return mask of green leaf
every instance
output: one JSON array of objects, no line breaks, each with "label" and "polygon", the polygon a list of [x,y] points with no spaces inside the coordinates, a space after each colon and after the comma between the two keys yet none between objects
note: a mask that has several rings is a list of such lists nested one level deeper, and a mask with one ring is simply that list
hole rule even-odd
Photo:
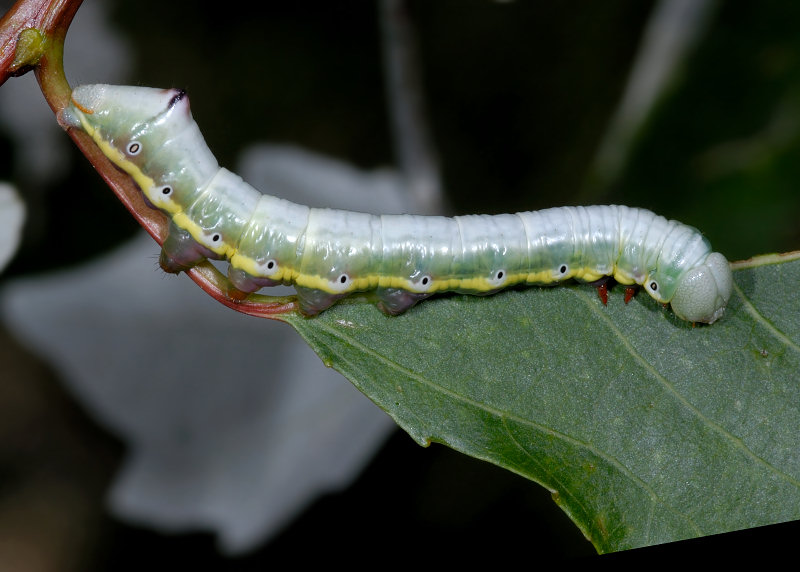
[{"label": "green leaf", "polygon": [[551,490],[554,498],[601,553],[787,521],[800,518],[800,320],[793,287],[800,282],[800,256],[772,256],[740,264],[735,273],[736,287],[724,319],[711,326],[692,327],[643,293],[625,306],[621,287],[612,291],[605,308],[592,288],[579,285],[506,291],[491,297],[449,296],[426,301],[400,317],[387,317],[361,299],[341,303],[313,319],[292,315],[286,318],[328,364],[346,376],[422,445],[437,441],[530,478]]}]

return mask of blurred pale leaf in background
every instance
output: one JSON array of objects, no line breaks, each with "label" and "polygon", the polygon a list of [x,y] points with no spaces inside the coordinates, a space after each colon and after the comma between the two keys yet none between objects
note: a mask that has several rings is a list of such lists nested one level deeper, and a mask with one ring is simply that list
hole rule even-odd
[{"label": "blurred pale leaf in background", "polygon": [[21,232],[25,217],[25,206],[14,187],[6,183],[0,183],[0,273],[9,262],[18,248],[21,237]]},{"label": "blurred pale leaf in background", "polygon": [[[394,425],[389,418],[335,371],[327,369],[303,341],[280,324],[242,316],[214,303],[187,278],[166,277],[155,264],[157,246],[145,235],[111,254],[76,270],[38,278],[12,281],[3,291],[2,304],[8,326],[60,370],[79,400],[130,446],[130,454],[112,491],[112,506],[119,515],[170,530],[214,529],[219,532],[223,547],[230,551],[244,550],[263,540],[320,494],[346,485],[371,457]],[[292,148],[263,146],[249,155],[259,167],[259,186],[279,196],[326,189],[368,209],[403,210],[397,178],[388,171],[364,174],[345,164]]]}]

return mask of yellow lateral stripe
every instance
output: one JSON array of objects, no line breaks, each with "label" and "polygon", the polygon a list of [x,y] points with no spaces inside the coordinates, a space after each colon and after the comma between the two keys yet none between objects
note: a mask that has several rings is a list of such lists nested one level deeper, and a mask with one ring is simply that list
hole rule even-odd
[{"label": "yellow lateral stripe", "polygon": [[[208,247],[205,239],[205,231],[184,212],[179,204],[170,201],[160,207],[170,215],[176,226],[188,232],[197,242],[229,260],[232,266],[254,277],[261,277],[322,291],[332,294],[372,290],[379,287],[401,289],[412,292],[417,291],[415,283],[403,277],[372,274],[354,279],[345,292],[331,288],[331,280],[320,275],[302,274],[293,268],[281,266],[273,275],[263,275],[262,270],[255,260],[239,253],[234,246],[224,243],[215,248]],[[550,270],[509,275],[500,287],[485,278],[477,277],[459,279],[455,278],[434,280],[424,291],[430,293],[459,290],[481,293],[524,283],[529,284],[545,285],[573,278],[589,282],[596,281],[605,275],[590,267],[575,268],[559,280],[554,279]],[[154,180],[143,173],[141,169],[102,137],[86,118],[83,112],[79,111],[78,115],[82,126],[109,160],[132,177],[141,190],[149,190],[155,186]],[[618,283],[627,286],[638,282],[615,267],[611,274]]]},{"label": "yellow lateral stripe", "polygon": [[619,268],[615,268],[613,274],[614,280],[618,283],[622,285],[628,286],[634,284],[641,284],[644,282],[639,282],[633,277],[627,274],[622,272]]},{"label": "yellow lateral stripe", "polygon": [[[330,279],[319,275],[303,274],[293,268],[282,265],[274,274],[264,275],[262,270],[254,259],[237,252],[230,259],[231,265],[238,270],[242,270],[251,276],[297,284],[299,286],[319,290],[331,294],[372,290],[379,287],[386,288],[395,288],[416,292],[414,283],[405,278],[378,274],[371,274],[353,279],[347,291],[332,289]],[[528,273],[520,273],[508,276],[502,288],[524,283],[528,284],[545,285],[573,278],[577,278],[589,282],[601,279],[604,275],[589,267],[584,267],[573,270],[561,280],[555,280],[550,270]],[[489,292],[499,288],[484,278],[459,278],[434,280],[424,292],[429,293],[459,290],[478,292]],[[634,284],[629,278],[622,276],[614,269],[616,280],[625,285]]]},{"label": "yellow lateral stripe", "polygon": [[[154,180],[143,173],[139,167],[133,163],[119,150],[103,139],[96,129],[92,126],[82,112],[78,114],[83,128],[91,137],[101,150],[104,155],[118,167],[131,176],[142,191],[146,194],[155,184]],[[159,209],[164,210],[171,214],[175,214],[181,211],[181,206],[171,200]]]},{"label": "yellow lateral stripe", "polygon": [[[138,166],[126,158],[124,154],[102,138],[95,128],[88,122],[83,113],[80,113],[80,120],[83,128],[92,138],[106,157],[122,170],[130,175],[142,191],[152,188],[155,184],[153,179],[145,175]],[[180,228],[189,232],[196,241],[206,247],[201,238],[204,234],[203,229],[188,217],[177,203],[171,201],[159,210],[166,210],[172,217],[173,222]],[[230,259],[237,253],[234,247],[224,243],[211,251]]]},{"label": "yellow lateral stripe", "polygon": [[[155,184],[153,179],[145,175],[138,166],[126,158],[124,154],[102,138],[95,128],[91,125],[82,113],[80,113],[80,120],[83,128],[92,138],[106,157],[122,170],[130,175],[142,191],[152,188]],[[177,203],[171,201],[159,209],[172,214],[172,219],[178,227],[189,232],[196,241],[204,246],[207,245],[200,239],[204,234],[203,229],[188,217]],[[221,246],[211,250],[220,255],[230,258],[236,254],[236,250],[224,242]]]},{"label": "yellow lateral stripe", "polygon": [[181,229],[189,232],[196,242],[219,255],[223,256],[229,260],[236,256],[237,252],[235,248],[226,242],[222,242],[218,247],[211,248],[204,239],[206,234],[203,228],[189,218],[189,216],[183,211],[176,214],[172,217],[173,222]]}]

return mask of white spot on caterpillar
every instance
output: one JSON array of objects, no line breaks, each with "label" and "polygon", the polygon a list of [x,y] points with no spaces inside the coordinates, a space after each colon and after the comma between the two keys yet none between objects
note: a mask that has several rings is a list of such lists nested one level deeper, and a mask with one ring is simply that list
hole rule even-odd
[{"label": "white spot on caterpillar", "polygon": [[201,234],[201,235],[197,242],[208,249],[214,252],[218,252],[224,243],[223,236],[220,232],[207,232]]},{"label": "white spot on caterpillar", "polygon": [[555,279],[564,279],[569,273],[569,267],[567,263],[562,263],[556,270],[554,275]]},{"label": "white spot on caterpillar", "polygon": [[173,202],[172,196],[174,193],[174,188],[170,185],[163,185],[159,187],[154,187],[145,193],[147,197],[153,204],[155,206],[159,208],[165,208]]},{"label": "white spot on caterpillar", "polygon": [[268,259],[263,263],[259,265],[260,275],[269,276],[273,275],[278,272],[279,268],[279,263],[274,259]]},{"label": "white spot on caterpillar", "polygon": [[412,290],[419,293],[423,293],[429,291],[433,284],[433,278],[429,275],[423,275],[415,282],[413,282],[413,286]]},{"label": "white spot on caterpillar", "polygon": [[330,282],[331,290],[335,292],[343,292],[347,291],[350,287],[352,283],[351,277],[348,274],[344,273],[337,277],[334,281]]},{"label": "white spot on caterpillar", "polygon": [[142,145],[137,141],[131,141],[126,148],[127,153],[132,156],[136,156],[140,153],[142,149]]},{"label": "white spot on caterpillar", "polygon": [[659,285],[656,280],[648,279],[644,284],[645,290],[654,298],[658,301],[662,301],[661,296],[659,292]]},{"label": "white spot on caterpillar", "polygon": [[499,288],[503,286],[507,280],[508,274],[505,269],[499,269],[492,273],[492,277],[488,279],[488,283],[493,287]]}]

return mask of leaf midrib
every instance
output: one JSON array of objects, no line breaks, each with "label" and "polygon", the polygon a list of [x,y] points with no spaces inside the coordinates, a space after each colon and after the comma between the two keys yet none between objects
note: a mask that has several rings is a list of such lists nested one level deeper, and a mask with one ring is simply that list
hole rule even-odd
[{"label": "leaf midrib", "polygon": [[586,295],[576,290],[570,290],[596,314],[616,336],[623,346],[642,368],[656,378],[659,382],[676,400],[710,428],[715,431],[755,462],[760,464],[794,486],[800,489],[800,481],[778,469],[766,460],[756,454],[746,446],[742,440],[729,432],[723,427],[706,416],[684,396],[677,391],[672,383],[639,354],[620,330],[606,314],[598,311],[595,305],[590,303]]}]

